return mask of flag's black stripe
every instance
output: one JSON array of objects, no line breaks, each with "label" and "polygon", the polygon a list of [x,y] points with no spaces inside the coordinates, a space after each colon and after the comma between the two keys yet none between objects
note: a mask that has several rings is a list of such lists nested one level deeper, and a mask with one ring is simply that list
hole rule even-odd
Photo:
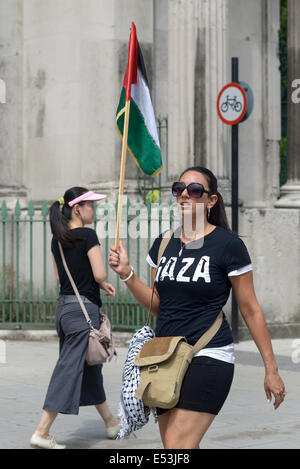
[{"label": "flag's black stripe", "polygon": [[138,67],[140,70],[146,83],[149,89],[149,85],[147,77],[146,70],[142,54],[139,44],[138,45]]}]

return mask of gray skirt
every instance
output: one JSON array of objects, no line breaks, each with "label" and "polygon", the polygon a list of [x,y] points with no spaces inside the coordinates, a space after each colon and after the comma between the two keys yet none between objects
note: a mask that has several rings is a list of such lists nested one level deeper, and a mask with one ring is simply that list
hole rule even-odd
[{"label": "gray skirt", "polygon": [[[89,334],[90,330],[76,297],[71,295],[60,296],[56,309],[56,328],[59,338],[59,357],[51,378],[43,407],[44,410],[53,411],[65,414],[78,414],[80,406],[96,405],[105,402],[106,398],[103,384],[102,369],[102,365],[90,366],[86,363],[85,359],[87,351]],[[95,328],[99,329],[99,307],[82,296],[85,305],[93,325]]]}]

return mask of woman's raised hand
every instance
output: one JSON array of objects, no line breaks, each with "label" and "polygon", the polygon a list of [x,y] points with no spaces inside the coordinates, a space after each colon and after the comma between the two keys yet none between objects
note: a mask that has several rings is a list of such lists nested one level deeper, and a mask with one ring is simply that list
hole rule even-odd
[{"label": "woman's raised hand", "polygon": [[118,274],[119,274],[121,278],[127,278],[131,271],[131,268],[126,250],[123,246],[121,240],[119,243],[119,248],[114,247],[116,246],[111,246],[110,248],[109,259],[108,259],[110,267]]}]

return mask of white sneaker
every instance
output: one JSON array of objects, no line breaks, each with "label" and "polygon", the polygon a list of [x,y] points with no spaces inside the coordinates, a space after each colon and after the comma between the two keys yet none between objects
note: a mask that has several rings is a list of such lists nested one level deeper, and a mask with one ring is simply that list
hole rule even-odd
[{"label": "white sneaker", "polygon": [[66,445],[61,445],[57,443],[54,437],[50,437],[50,439],[43,438],[35,434],[33,434],[30,440],[30,444],[32,448],[41,449],[66,449]]}]

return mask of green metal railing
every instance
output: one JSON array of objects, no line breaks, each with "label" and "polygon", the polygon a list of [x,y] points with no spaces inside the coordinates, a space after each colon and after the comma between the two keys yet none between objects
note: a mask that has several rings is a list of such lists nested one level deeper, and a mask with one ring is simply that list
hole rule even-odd
[{"label": "green metal railing", "polygon": [[[43,202],[41,206],[35,208],[31,201],[26,209],[22,209],[18,201],[13,209],[9,210],[6,201],[2,201],[0,219],[0,242],[2,246],[0,257],[2,268],[2,291],[0,299],[0,327],[5,328],[52,328],[55,323],[55,309],[59,288],[54,278],[50,247],[52,237],[49,225],[47,202]],[[146,262],[146,256],[151,246],[152,241],[160,232],[173,226],[174,221],[173,202],[162,204],[161,200],[154,204],[149,201],[146,205],[139,199],[133,202],[123,197],[127,208],[122,210],[124,215],[121,226],[121,238],[128,252],[131,262],[135,267],[138,276],[150,286],[151,268]],[[107,202],[98,204],[93,225],[98,235],[100,242],[108,276],[107,280],[116,287],[116,298],[108,298],[102,294],[103,309],[109,317],[115,329],[124,330],[134,330],[144,323],[147,312],[139,305],[126,287],[119,280],[118,276],[109,269],[108,262],[109,246],[114,243],[117,205]]]},{"label": "green metal railing", "polygon": [[[9,211],[4,200],[1,207],[2,264],[2,280],[1,317],[0,325],[12,326],[19,327],[23,324],[31,324],[42,325],[49,324],[53,325],[55,304],[58,290],[54,288],[49,291],[47,285],[47,238],[48,210],[46,202],[43,202],[40,212],[40,216],[35,219],[35,209],[32,202],[30,202],[25,217],[18,200],[12,213]],[[40,262],[42,274],[42,282],[38,289],[34,291],[33,272],[34,242],[33,229],[35,223],[41,224],[41,230],[43,250],[38,255]],[[27,248],[29,254],[28,265],[28,275],[25,280],[21,278],[20,272],[21,268],[20,258],[24,247],[21,243],[22,236],[26,230],[29,240]]]}]

